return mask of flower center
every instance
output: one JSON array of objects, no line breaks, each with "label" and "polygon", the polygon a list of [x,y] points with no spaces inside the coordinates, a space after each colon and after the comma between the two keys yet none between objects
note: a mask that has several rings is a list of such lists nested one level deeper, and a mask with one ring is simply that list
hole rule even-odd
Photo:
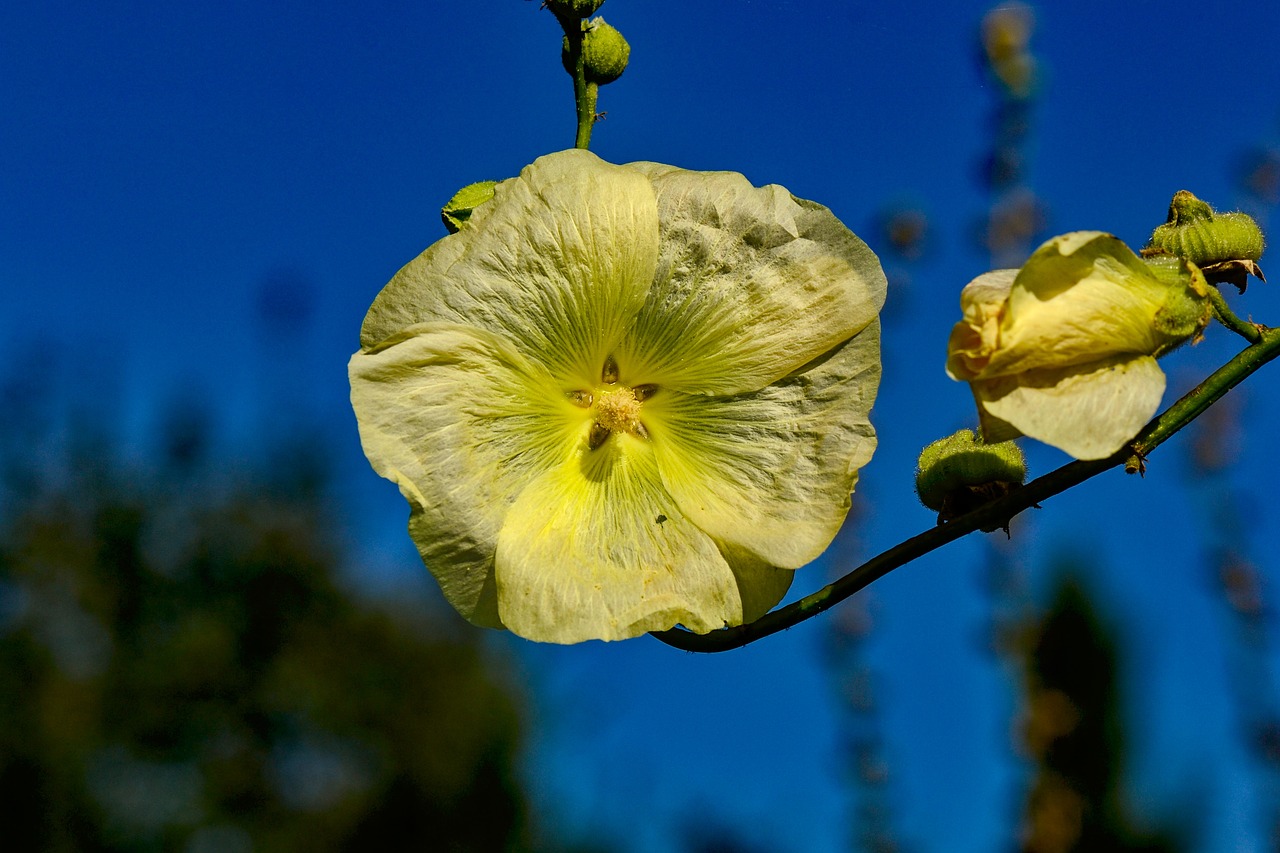
[{"label": "flower center", "polygon": [[633,389],[625,386],[604,391],[596,404],[596,423],[610,431],[636,432],[643,428],[639,420],[641,405]]},{"label": "flower center", "polygon": [[659,387],[652,384],[641,384],[633,386],[619,385],[619,370],[615,360],[611,356],[605,363],[601,372],[601,384],[595,391],[579,390],[570,391],[567,396],[575,406],[590,410],[592,419],[587,445],[593,450],[602,446],[612,433],[620,432],[647,439],[650,435],[640,417],[643,402],[653,396]]}]

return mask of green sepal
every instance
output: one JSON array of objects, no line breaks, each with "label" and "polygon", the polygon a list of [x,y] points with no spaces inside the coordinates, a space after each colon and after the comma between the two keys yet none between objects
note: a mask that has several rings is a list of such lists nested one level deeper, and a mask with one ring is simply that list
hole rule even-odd
[{"label": "green sepal", "polygon": [[1209,321],[1212,310],[1207,298],[1209,286],[1204,274],[1194,263],[1185,258],[1168,255],[1157,255],[1143,260],[1155,278],[1167,286],[1167,296],[1163,304],[1153,316],[1155,328],[1163,334],[1177,340],[1175,344],[1161,348],[1152,354],[1158,357],[1163,355],[1187,340],[1198,338]]},{"label": "green sepal", "polygon": [[468,185],[457,192],[441,209],[441,220],[451,234],[458,232],[467,224],[474,209],[493,198],[496,181],[482,181]]},{"label": "green sepal", "polygon": [[1186,225],[1196,221],[1205,221],[1212,220],[1215,214],[1211,206],[1186,189],[1176,192],[1171,201],[1168,213],[1167,223],[1175,225]]}]

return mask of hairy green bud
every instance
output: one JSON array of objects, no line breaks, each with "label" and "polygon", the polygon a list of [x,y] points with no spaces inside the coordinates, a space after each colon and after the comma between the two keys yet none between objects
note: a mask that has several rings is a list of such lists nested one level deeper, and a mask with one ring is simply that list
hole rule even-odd
[{"label": "hairy green bud", "polygon": [[482,181],[468,185],[457,192],[444,206],[441,211],[441,217],[445,226],[451,234],[459,231],[467,224],[474,209],[493,198],[497,181]]},{"label": "hairy green bud", "polygon": [[1227,261],[1239,260],[1256,261],[1261,257],[1264,245],[1261,229],[1251,217],[1243,213],[1215,213],[1210,206],[1184,189],[1175,194],[1169,210],[1168,221],[1154,230],[1148,248],[1150,254],[1152,250],[1182,257],[1201,267]]},{"label": "hairy green bud", "polygon": [[630,48],[629,44],[618,30],[605,22],[603,18],[597,18],[590,22],[589,26],[584,33],[582,46],[585,76],[588,82],[599,84],[607,84],[617,79],[626,68],[629,60]]},{"label": "hairy green bud", "polygon": [[[1006,494],[1024,483],[1026,476],[1026,462],[1021,450],[1011,441],[986,445],[972,430],[965,429],[930,444],[920,454],[916,478],[916,491],[923,505],[939,513],[939,523],[947,521]],[[989,532],[1005,525],[997,525],[984,529]]]}]

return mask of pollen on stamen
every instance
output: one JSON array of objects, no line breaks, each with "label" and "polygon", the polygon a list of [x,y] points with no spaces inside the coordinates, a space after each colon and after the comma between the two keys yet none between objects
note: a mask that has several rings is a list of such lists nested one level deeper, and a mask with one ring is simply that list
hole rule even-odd
[{"label": "pollen on stamen", "polygon": [[601,394],[596,404],[596,422],[611,431],[638,432],[640,403],[631,388],[621,388]]}]

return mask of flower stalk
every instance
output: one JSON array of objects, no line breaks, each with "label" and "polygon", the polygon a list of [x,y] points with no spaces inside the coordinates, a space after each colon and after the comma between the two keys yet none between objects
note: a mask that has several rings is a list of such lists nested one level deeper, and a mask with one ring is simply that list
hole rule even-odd
[{"label": "flower stalk", "polygon": [[588,23],[583,18],[551,8],[565,33],[565,65],[573,79],[576,115],[575,149],[588,149],[595,120],[598,97],[598,84],[587,80],[586,65],[583,43]]},{"label": "flower stalk", "polygon": [[1210,287],[1209,292],[1209,298],[1214,317],[1225,327],[1239,334],[1251,343],[1257,343],[1261,337],[1261,327],[1257,324],[1240,319],[1229,307],[1217,287]]},{"label": "flower stalk", "polygon": [[934,527],[881,553],[830,584],[804,598],[769,613],[753,622],[700,635],[677,629],[652,633],[655,637],[668,645],[691,652],[718,652],[738,648],[798,624],[829,609],[890,572],[972,532],[999,523],[1112,468],[1124,465],[1135,455],[1144,459],[1158,446],[1202,414],[1222,396],[1280,354],[1280,329],[1270,329],[1247,323],[1257,333],[1254,342],[1150,422],[1130,444],[1104,459],[1071,462],[984,506],[975,509],[943,525]]}]

